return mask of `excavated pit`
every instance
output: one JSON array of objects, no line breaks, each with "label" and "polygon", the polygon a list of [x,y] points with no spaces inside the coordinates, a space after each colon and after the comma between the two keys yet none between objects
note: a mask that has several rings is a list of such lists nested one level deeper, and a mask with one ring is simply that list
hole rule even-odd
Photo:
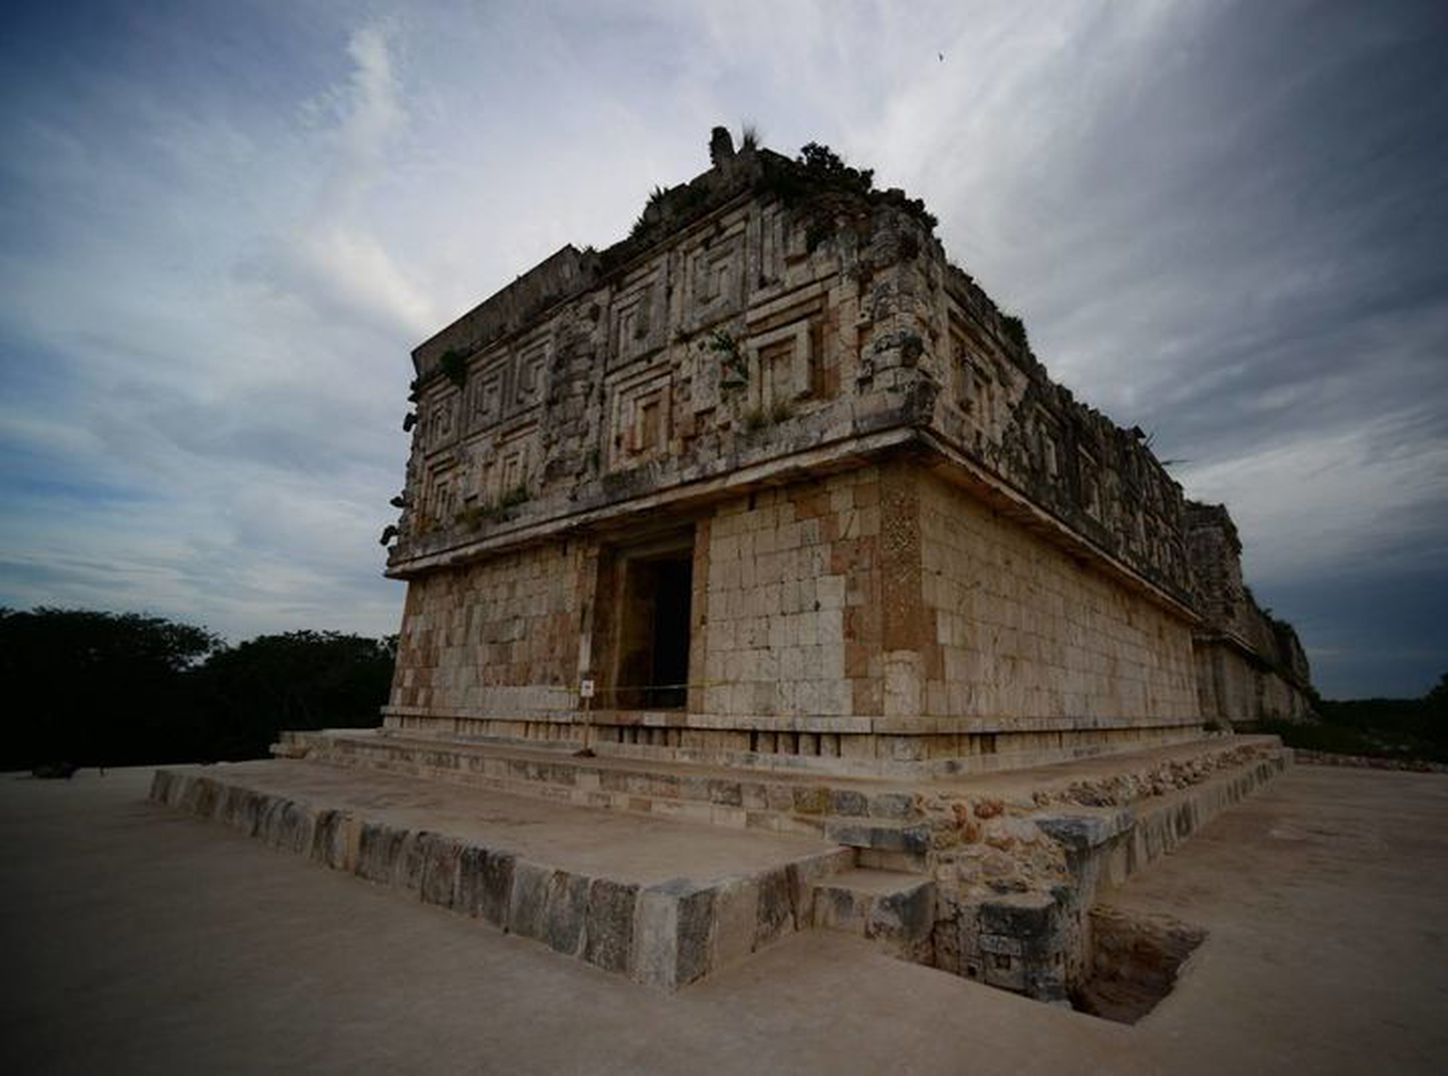
[{"label": "excavated pit", "polygon": [[1206,931],[1165,915],[1139,915],[1103,905],[1091,910],[1092,959],[1087,979],[1069,995],[1075,1010],[1119,1023],[1134,1024],[1146,1016],[1171,993],[1191,955],[1206,938]]}]

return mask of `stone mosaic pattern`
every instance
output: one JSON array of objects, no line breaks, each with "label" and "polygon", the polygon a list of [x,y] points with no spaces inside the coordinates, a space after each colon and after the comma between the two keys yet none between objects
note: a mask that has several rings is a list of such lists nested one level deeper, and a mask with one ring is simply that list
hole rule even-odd
[{"label": "stone mosaic pattern", "polygon": [[829,221],[777,194],[770,175],[788,163],[765,149],[717,156],[714,167],[658,202],[654,227],[601,253],[566,247],[415,350],[417,410],[400,537],[388,561],[396,573],[409,574],[439,550],[463,547],[523,522],[551,520],[677,487],[688,481],[891,428],[927,431],[1129,565],[1179,594],[1189,590],[1180,489],[1152,456],[1139,431],[1124,431],[1053,383],[983,290],[953,264],[917,215],[888,200],[837,203]]}]

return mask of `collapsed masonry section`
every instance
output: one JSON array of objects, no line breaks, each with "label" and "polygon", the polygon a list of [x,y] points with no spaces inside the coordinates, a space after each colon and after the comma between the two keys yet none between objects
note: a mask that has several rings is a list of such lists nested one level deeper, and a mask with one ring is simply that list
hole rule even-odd
[{"label": "collapsed masonry section", "polygon": [[[946,257],[924,208],[814,147],[797,161],[749,145],[737,152],[716,135],[711,170],[652,199],[630,238],[602,252],[564,248],[415,350],[414,439],[388,573],[410,584],[388,725],[517,739],[582,740],[610,750],[879,772],[996,768],[1175,741],[1201,734],[1200,672],[1214,637],[1204,627],[1181,490],[1151,454],[1139,430],[1124,431],[1050,381],[1019,327]],[[584,679],[597,689],[585,712],[578,696]]]}]

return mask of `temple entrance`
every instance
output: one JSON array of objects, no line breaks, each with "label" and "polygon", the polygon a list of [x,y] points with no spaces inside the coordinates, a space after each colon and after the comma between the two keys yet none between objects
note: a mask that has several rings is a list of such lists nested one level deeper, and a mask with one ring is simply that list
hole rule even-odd
[{"label": "temple entrance", "polygon": [[617,609],[618,643],[615,681],[620,709],[658,709],[681,708],[686,704],[689,669],[693,545],[691,534],[620,554],[619,604]]}]

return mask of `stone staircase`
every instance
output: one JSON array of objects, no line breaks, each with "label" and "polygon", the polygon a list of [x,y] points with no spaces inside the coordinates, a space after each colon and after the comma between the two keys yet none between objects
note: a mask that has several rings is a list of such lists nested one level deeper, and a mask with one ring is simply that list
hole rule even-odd
[{"label": "stone staircase", "polygon": [[937,888],[935,882],[918,874],[881,870],[855,868],[822,878],[813,885],[812,923],[815,928],[839,930],[865,937],[903,959],[919,963],[932,963],[932,939],[936,916]]}]

